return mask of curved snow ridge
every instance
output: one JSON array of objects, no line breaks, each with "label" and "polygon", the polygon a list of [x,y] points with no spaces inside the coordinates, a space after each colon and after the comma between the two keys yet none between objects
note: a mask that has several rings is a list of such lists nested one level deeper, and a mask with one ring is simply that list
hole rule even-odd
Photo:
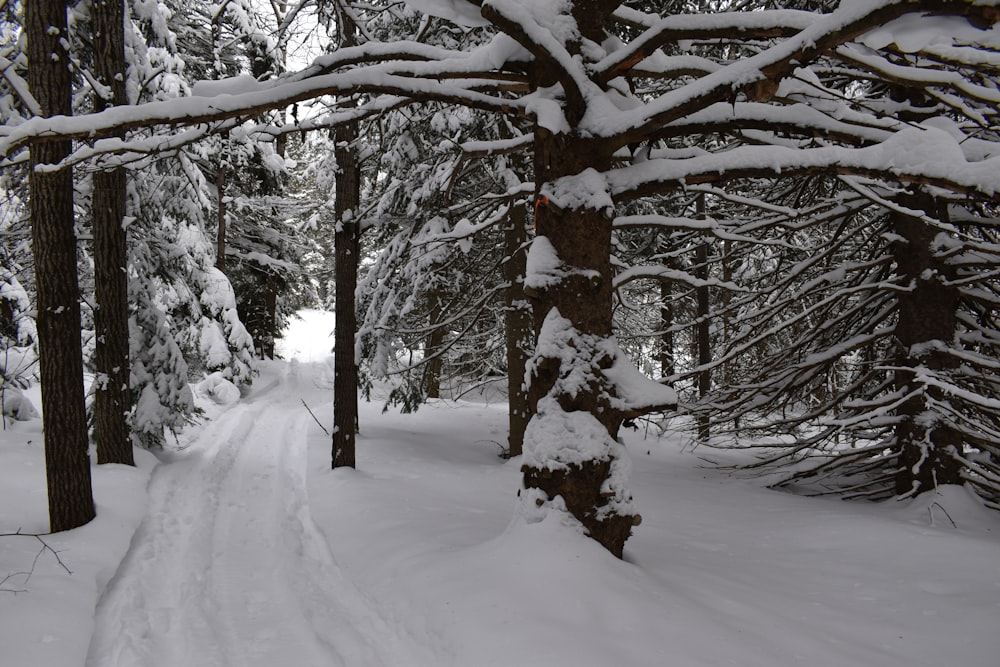
[{"label": "curved snow ridge", "polygon": [[157,468],[150,483],[148,514],[136,533],[126,557],[97,607],[95,631],[86,663],[87,667],[273,667],[287,664],[302,667],[405,665],[407,660],[391,638],[398,636],[362,593],[345,579],[310,515],[305,483],[307,413],[293,409],[292,399],[270,403],[262,401],[237,405],[223,413],[193,442],[186,456]]}]

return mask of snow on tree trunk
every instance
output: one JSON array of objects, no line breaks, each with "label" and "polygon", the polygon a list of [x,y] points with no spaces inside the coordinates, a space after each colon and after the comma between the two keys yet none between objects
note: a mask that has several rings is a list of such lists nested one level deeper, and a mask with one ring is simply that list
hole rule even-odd
[{"label": "snow on tree trunk", "polygon": [[[897,323],[894,336],[901,358],[895,379],[897,389],[909,398],[897,409],[896,444],[900,458],[895,483],[897,495],[916,495],[946,484],[961,484],[963,466],[959,459],[963,444],[961,434],[933,404],[947,401],[944,391],[920,378],[958,367],[958,360],[946,351],[955,342],[960,302],[959,288],[949,282],[955,280],[955,269],[935,253],[937,236],[943,233],[917,216],[894,210],[891,214],[893,232],[900,238],[891,245],[902,285],[907,289],[899,294]],[[943,220],[944,211],[928,193],[918,193],[901,196],[901,205]]]},{"label": "snow on tree trunk", "polygon": [[[528,394],[535,411],[525,431],[521,497],[522,512],[529,522],[541,520],[550,509],[567,511],[578,520],[587,534],[620,558],[632,528],[641,521],[628,488],[629,459],[617,435],[623,419],[640,414],[627,389],[643,379],[618,347],[612,332],[612,295],[611,236],[614,207],[602,172],[610,166],[610,152],[599,141],[536,129],[536,178],[541,185],[536,202],[536,236],[528,252],[525,291],[533,299],[537,344],[528,366]],[[652,401],[664,405],[675,402],[672,390],[649,381]]]}]

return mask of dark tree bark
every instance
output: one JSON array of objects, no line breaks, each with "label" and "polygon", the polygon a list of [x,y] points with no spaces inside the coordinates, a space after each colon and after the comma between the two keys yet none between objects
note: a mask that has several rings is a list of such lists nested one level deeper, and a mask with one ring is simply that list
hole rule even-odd
[{"label": "dark tree bark", "polygon": [[[127,414],[131,408],[127,281],[127,242],[124,224],[127,194],[125,169],[119,167],[93,174],[93,219],[96,311],[94,316],[96,332],[95,360],[98,378],[95,382],[95,433],[98,463],[134,464]],[[97,110],[127,103],[125,88],[124,7],[122,0],[94,0],[91,11],[94,31],[95,67],[98,78],[111,91],[111,99],[97,98]],[[124,131],[116,131],[113,136],[124,138]]]},{"label": "dark tree bark", "polygon": [[[934,254],[933,244],[939,231],[919,218],[894,210],[891,214],[893,230],[901,239],[892,244],[892,252],[902,284],[910,288],[900,292],[898,299],[898,318],[894,336],[899,348],[901,368],[922,367],[933,373],[957,367],[957,360],[942,349],[953,341],[957,332],[960,295],[958,287],[948,284],[955,276],[955,269]],[[896,388],[904,393],[917,392],[896,410],[900,421],[896,427],[896,446],[899,452],[899,466],[895,482],[897,495],[916,495],[946,484],[961,484],[963,464],[956,457],[962,453],[962,436],[940,412],[929,409],[929,402],[948,400],[941,389],[918,382],[916,373],[900,369],[896,374]],[[923,211],[943,221],[947,212],[927,193],[918,193],[900,197],[900,203],[907,208]],[[933,340],[946,344],[936,347],[931,345]]]},{"label": "dark tree bark", "polygon": [[224,164],[220,164],[217,168],[216,176],[217,196],[217,233],[216,266],[222,273],[226,273],[226,258],[225,258],[227,243],[227,209],[225,199],[225,192],[227,184],[227,168]]},{"label": "dark tree bark", "polygon": [[[79,293],[73,209],[73,183],[71,170],[43,171],[38,167],[57,164],[71,152],[71,142],[61,140],[32,144],[30,151],[30,209],[38,310],[37,321],[39,355],[50,526],[53,532],[71,529],[87,523],[95,516],[91,483],[87,426],[84,398]],[[44,116],[72,115],[69,56],[60,42],[67,37],[67,4],[60,0],[34,0],[25,5],[29,62],[29,86]]]},{"label": "dark tree bark", "polygon": [[[633,526],[641,521],[628,490],[626,452],[616,436],[624,419],[667,407],[674,399],[671,392],[651,381],[643,396],[622,396],[614,373],[638,373],[620,350],[612,333],[613,270],[611,265],[613,206],[603,174],[610,170],[616,144],[577,129],[587,109],[586,99],[574,80],[516,24],[506,20],[496,9],[485,5],[482,13],[538,57],[530,73],[532,87],[539,88],[562,84],[565,95],[562,107],[568,129],[554,132],[536,122],[534,130],[535,222],[537,235],[531,246],[525,291],[533,300],[536,347],[529,364],[528,398],[534,412],[525,434],[522,474],[521,507],[528,521],[540,520],[546,511],[564,509],[578,520],[587,534],[619,558]],[[602,43],[605,23],[618,1],[574,2],[569,8],[583,38]],[[581,41],[566,45],[582,59]]]},{"label": "dark tree bark", "polygon": [[[696,289],[697,311],[698,322],[697,331],[698,365],[704,367],[712,361],[711,341],[710,294],[707,284],[701,284]],[[696,277],[703,281],[708,279],[708,244],[707,240],[696,249]],[[705,398],[711,390],[712,383],[711,370],[704,368],[698,372],[698,380],[699,398]],[[711,436],[709,416],[698,416],[698,437],[701,442],[707,442]],[[703,213],[704,209],[702,204],[699,211]]]},{"label": "dark tree bark", "polygon": [[334,236],[335,250],[335,284],[334,421],[332,467],[355,467],[355,446],[358,421],[358,374],[355,354],[356,322],[356,308],[355,297],[360,248],[357,214],[360,202],[360,174],[356,143],[358,136],[357,124],[338,126],[336,133],[336,157],[337,163],[335,212],[337,222]]},{"label": "dark tree bark", "polygon": [[[625,415],[610,403],[617,390],[604,372],[613,362],[604,343],[612,337],[612,297],[611,236],[613,215],[593,204],[596,198],[563,208],[551,197],[540,193],[535,218],[537,235],[550,242],[564,268],[561,279],[542,290],[531,289],[537,342],[529,388],[529,400],[535,411],[525,443],[526,455],[522,471],[527,500],[541,506],[560,497],[571,514],[579,520],[591,537],[620,558],[633,526],[639,522],[639,516],[612,506],[630,507],[631,497],[619,498],[606,487],[617,458],[614,443]],[[581,175],[591,169],[602,172],[610,168],[611,152],[601,141],[567,134],[555,135],[540,127],[536,128],[536,179],[540,185],[564,176]],[[603,455],[571,461],[554,469],[545,458],[533,452],[551,446],[549,442],[531,438],[550,439],[571,423],[586,430],[575,428],[574,438],[587,438],[606,450]],[[586,386],[574,385],[571,376],[590,376]],[[572,347],[572,362],[556,352]]]},{"label": "dark tree bark", "polygon": [[443,370],[443,359],[442,348],[444,341],[444,328],[440,326],[443,318],[443,301],[440,288],[436,286],[428,293],[429,317],[428,323],[430,330],[425,339],[424,357],[429,359],[424,366],[424,390],[426,398],[437,399],[441,398],[441,378]]},{"label": "dark tree bark", "polygon": [[[359,218],[361,177],[357,143],[359,135],[357,122],[337,126],[335,137],[337,170],[335,181],[335,282],[334,425],[332,441],[332,467],[356,467],[356,435],[358,431],[358,372],[355,352],[357,324],[356,305],[357,276],[360,258],[360,235]],[[356,45],[357,29],[347,12],[340,11],[340,19],[344,46]]]},{"label": "dark tree bark", "polygon": [[525,387],[525,371],[534,336],[531,308],[525,296],[523,282],[526,269],[527,216],[524,206],[516,206],[511,209],[504,231],[504,255],[507,259],[503,265],[504,278],[508,286],[505,292],[505,343],[508,374],[509,428],[507,456],[512,457],[522,455],[525,429],[532,415]]},{"label": "dark tree bark", "polygon": [[278,296],[280,288],[276,278],[269,277],[266,284],[264,298],[264,315],[263,320],[264,335],[260,343],[262,359],[275,359],[275,341],[278,336],[277,311]]},{"label": "dark tree bark", "polygon": [[[360,235],[359,218],[361,176],[357,144],[359,133],[357,122],[337,126],[335,137],[337,170],[335,181],[335,273],[334,430],[332,440],[332,467],[356,467],[356,435],[358,431],[358,372],[355,352],[357,324],[356,305],[357,276],[360,258]],[[357,28],[347,13],[342,11],[340,16],[344,46],[356,45]]]},{"label": "dark tree bark", "polygon": [[[673,282],[669,279],[663,278],[659,281],[660,303],[659,311],[661,332],[658,342],[659,346],[658,357],[661,377],[668,377],[673,375],[675,371],[675,353],[674,349],[675,343],[672,328],[674,324],[673,295]],[[660,240],[660,251],[665,253],[668,249],[668,239],[665,234]],[[668,259],[668,265],[672,267],[674,260]]]}]

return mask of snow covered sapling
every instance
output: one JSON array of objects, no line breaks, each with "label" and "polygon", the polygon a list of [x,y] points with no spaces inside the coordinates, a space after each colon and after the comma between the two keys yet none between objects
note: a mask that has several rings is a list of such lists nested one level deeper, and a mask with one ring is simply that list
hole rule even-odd
[{"label": "snow covered sapling", "polygon": [[21,390],[27,387],[37,376],[37,356],[34,348],[36,335],[34,321],[30,315],[28,295],[13,272],[5,266],[0,266],[0,411],[4,417],[22,421],[38,417],[38,412]]}]

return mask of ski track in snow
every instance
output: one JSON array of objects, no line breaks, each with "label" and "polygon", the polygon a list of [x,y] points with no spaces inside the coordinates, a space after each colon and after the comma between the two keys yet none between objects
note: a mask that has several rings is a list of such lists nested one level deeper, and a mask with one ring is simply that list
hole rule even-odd
[{"label": "ski track in snow", "polygon": [[130,549],[97,608],[95,628],[86,667],[271,667],[284,664],[306,667],[404,665],[407,659],[391,638],[400,636],[365,596],[346,579],[332,557],[324,536],[311,520],[305,486],[307,411],[290,407],[298,403],[297,372],[260,398],[239,403],[217,417],[176,461],[158,467],[150,481],[148,513],[133,538]]}]

